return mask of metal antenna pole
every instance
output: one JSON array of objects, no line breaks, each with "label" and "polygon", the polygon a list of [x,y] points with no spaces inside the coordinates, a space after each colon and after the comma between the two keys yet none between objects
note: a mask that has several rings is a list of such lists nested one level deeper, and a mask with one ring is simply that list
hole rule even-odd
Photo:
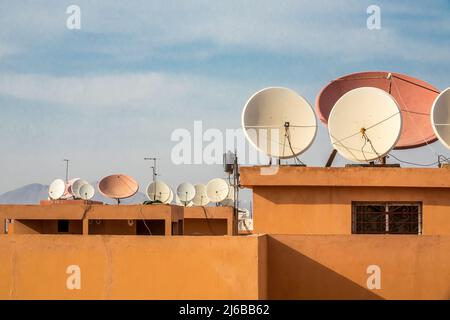
[{"label": "metal antenna pole", "polygon": [[156,179],[157,174],[158,176],[157,171],[156,163],[158,159],[159,158],[153,157],[147,157],[143,159],[145,160],[149,160],[153,161],[153,166],[151,167],[153,171],[153,183]]},{"label": "metal antenna pole", "polygon": [[66,162],[66,182],[68,182],[69,166],[69,161],[71,160],[67,159],[63,159],[64,162]]}]

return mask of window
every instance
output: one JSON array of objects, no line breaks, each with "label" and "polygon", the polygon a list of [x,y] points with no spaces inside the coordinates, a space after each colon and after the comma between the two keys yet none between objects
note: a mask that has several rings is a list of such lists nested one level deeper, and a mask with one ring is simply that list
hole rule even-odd
[{"label": "window", "polygon": [[58,233],[68,233],[69,231],[69,221],[67,220],[58,220]]},{"label": "window", "polygon": [[383,203],[374,203],[352,202],[352,233],[357,234],[422,234],[422,205],[420,202],[416,203],[391,203],[387,202]]}]

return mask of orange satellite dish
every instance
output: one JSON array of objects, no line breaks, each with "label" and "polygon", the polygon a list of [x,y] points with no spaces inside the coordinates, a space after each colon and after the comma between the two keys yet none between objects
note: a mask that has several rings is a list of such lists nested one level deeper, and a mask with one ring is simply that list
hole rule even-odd
[{"label": "orange satellite dish", "polygon": [[98,185],[99,192],[106,197],[110,198],[115,199],[120,203],[120,199],[128,198],[136,194],[139,189],[139,184],[131,177],[127,175],[121,174],[115,174],[102,178]]},{"label": "orange satellite dish", "polygon": [[420,147],[436,141],[437,139],[430,122],[431,109],[434,101],[440,92],[438,89],[423,81],[409,76],[397,73],[381,72],[362,72],[352,74],[336,79],[322,89],[316,100],[316,110],[321,121],[327,126],[330,113],[336,102],[346,93],[354,89],[364,87],[373,87],[381,89],[391,94],[399,105],[402,117],[402,129],[400,137],[394,149],[407,149]]}]

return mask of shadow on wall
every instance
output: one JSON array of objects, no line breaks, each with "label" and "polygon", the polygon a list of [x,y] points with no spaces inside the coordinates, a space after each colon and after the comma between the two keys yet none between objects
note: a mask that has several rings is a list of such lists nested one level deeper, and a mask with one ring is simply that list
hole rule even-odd
[{"label": "shadow on wall", "polygon": [[273,238],[268,235],[268,299],[361,299],[368,300],[383,299],[382,297],[344,277],[343,276],[313,260]]}]

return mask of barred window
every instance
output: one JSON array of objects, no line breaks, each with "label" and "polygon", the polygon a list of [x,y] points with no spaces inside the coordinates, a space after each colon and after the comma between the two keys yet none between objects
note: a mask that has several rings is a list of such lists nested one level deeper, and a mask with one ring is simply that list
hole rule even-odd
[{"label": "barred window", "polygon": [[420,202],[414,203],[398,203],[384,202],[380,203],[352,202],[352,233],[357,234],[422,234],[422,205]]}]

